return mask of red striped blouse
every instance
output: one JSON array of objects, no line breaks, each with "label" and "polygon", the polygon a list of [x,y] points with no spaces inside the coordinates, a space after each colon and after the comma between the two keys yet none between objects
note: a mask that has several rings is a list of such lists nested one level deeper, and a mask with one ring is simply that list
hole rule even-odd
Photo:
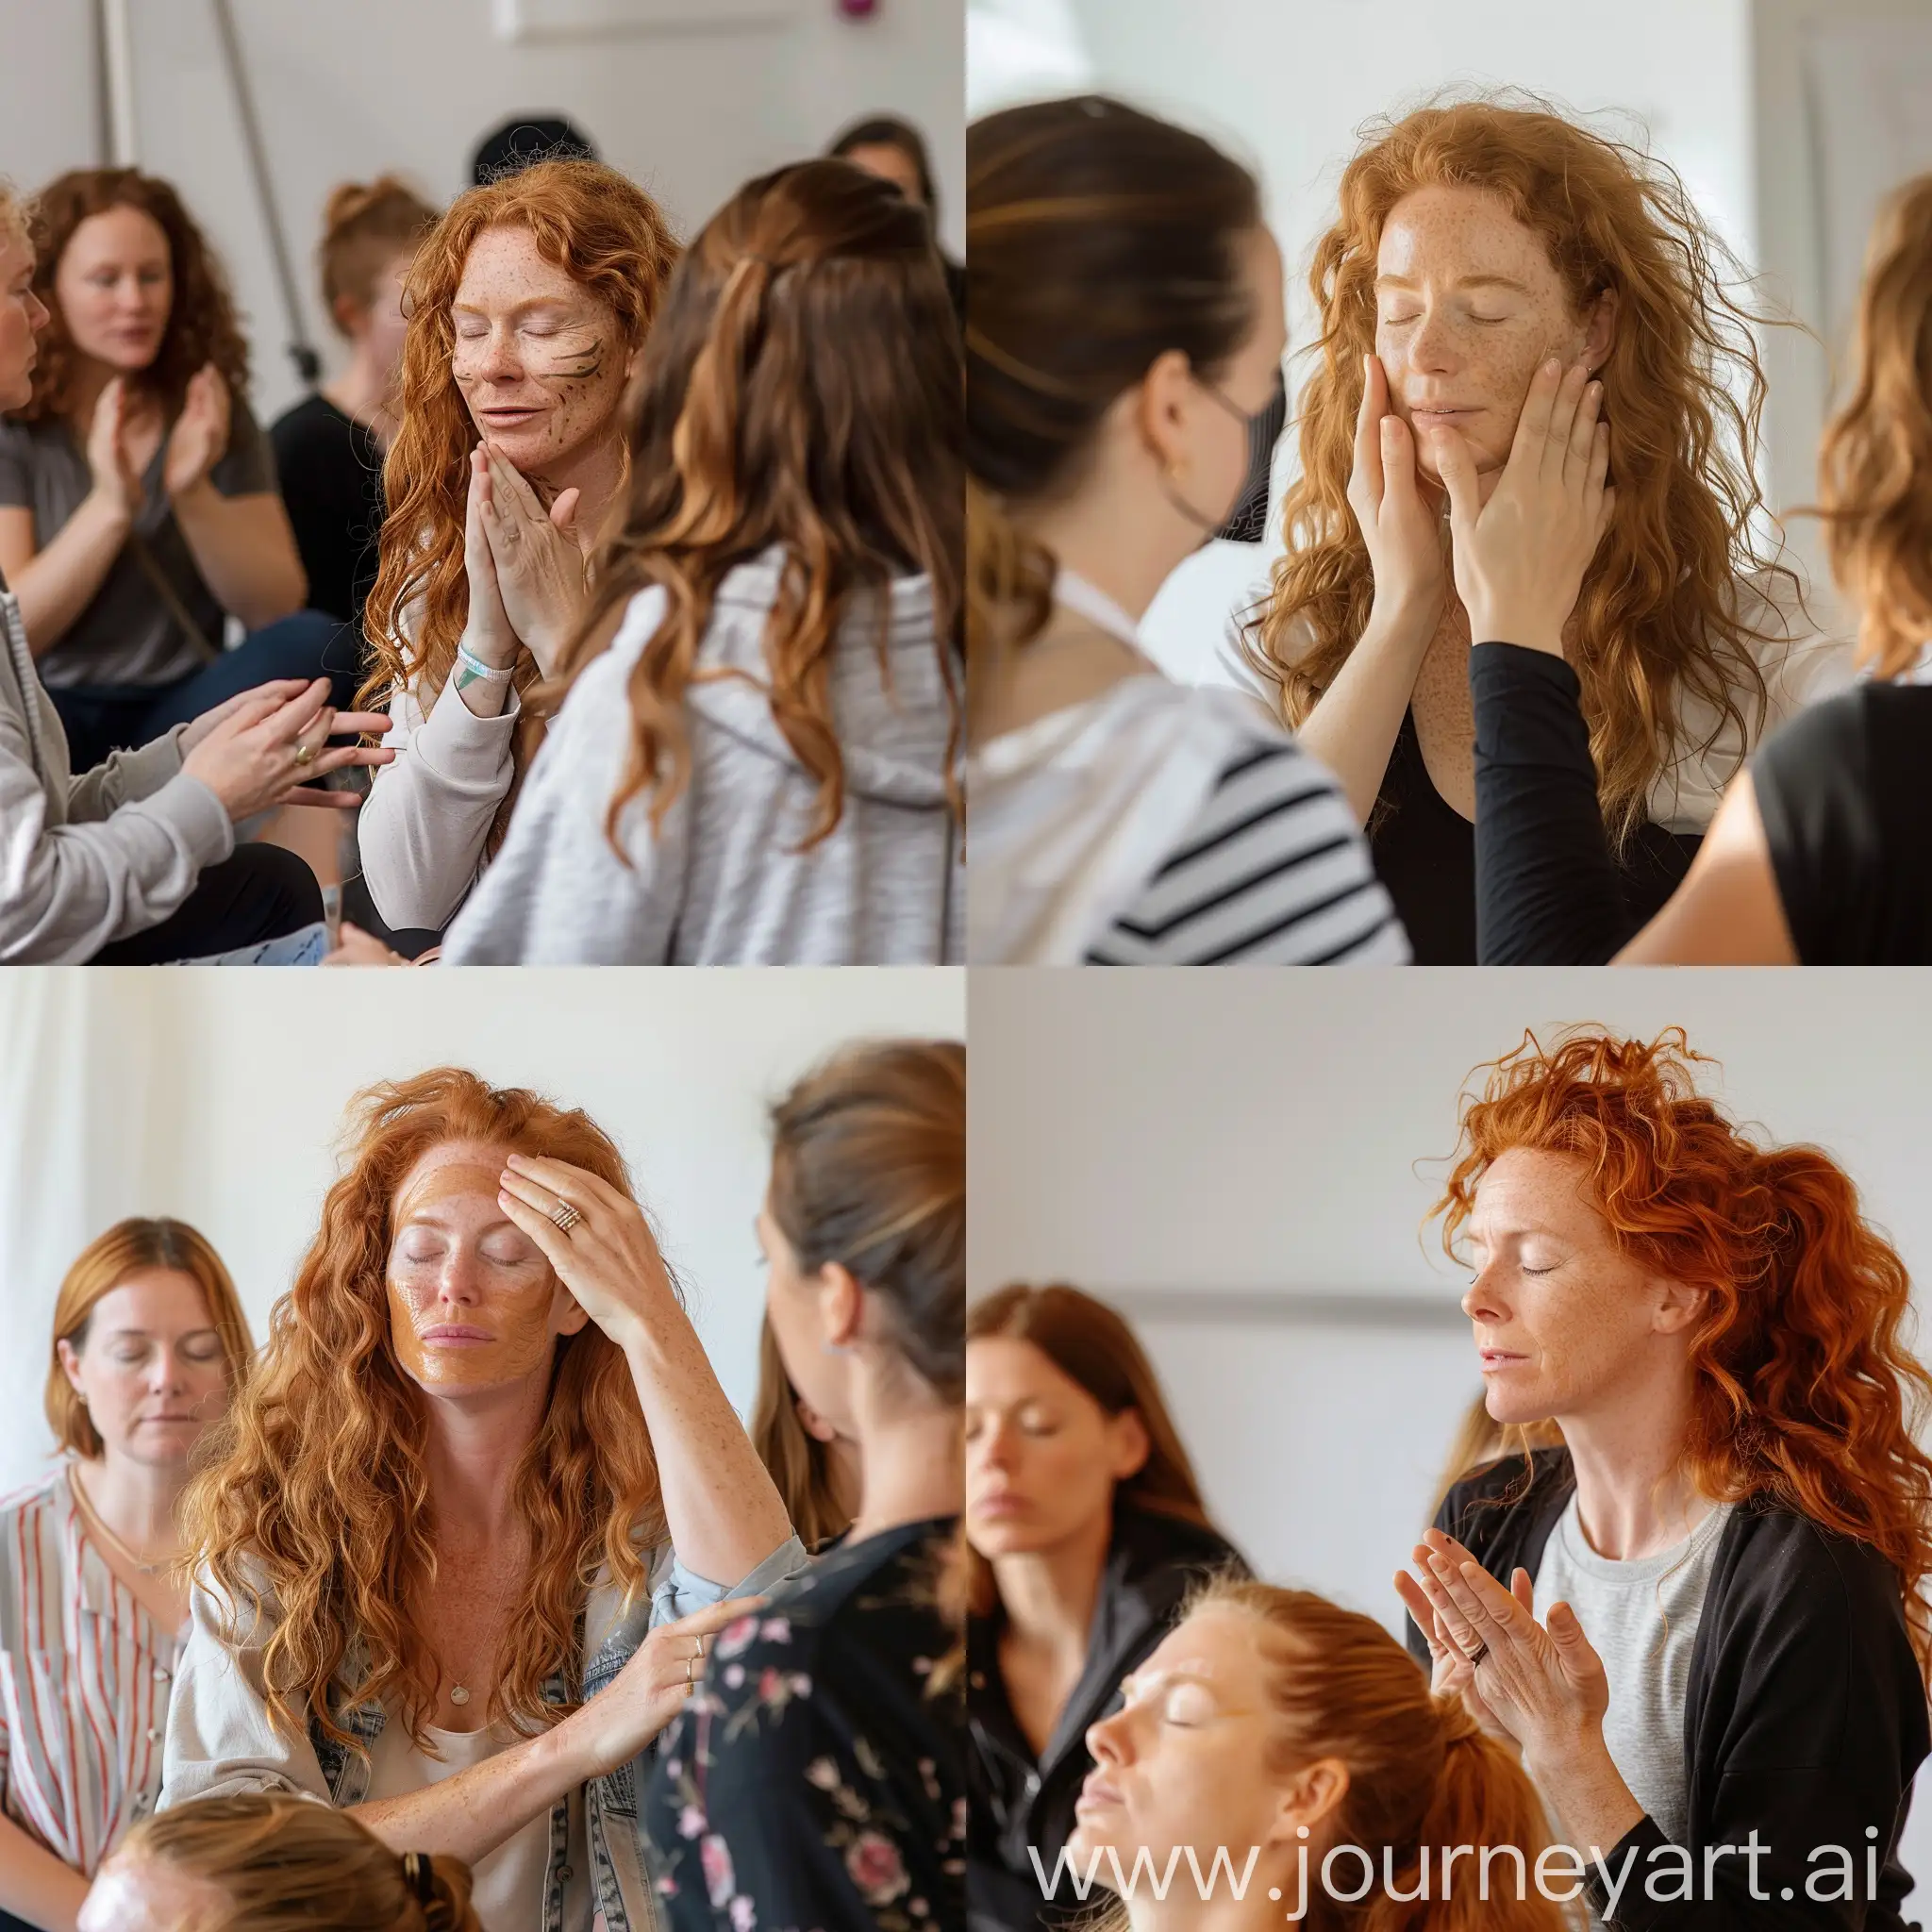
[{"label": "red striped blouse", "polygon": [[69,1866],[91,1877],[125,1830],[154,1808],[160,1786],[168,1697],[187,1629],[170,1636],[115,1575],[85,1528],[64,1464],[47,1483],[0,1498],[0,1803],[8,1816]]}]

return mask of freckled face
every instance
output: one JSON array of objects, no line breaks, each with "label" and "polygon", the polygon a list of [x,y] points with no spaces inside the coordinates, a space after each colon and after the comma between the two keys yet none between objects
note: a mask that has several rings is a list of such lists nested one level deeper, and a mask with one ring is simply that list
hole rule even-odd
[{"label": "freckled face", "polygon": [[1585,346],[1587,319],[1578,317],[1540,238],[1512,216],[1500,197],[1482,188],[1436,186],[1413,192],[1395,206],[1385,225],[1378,252],[1375,348],[1387,373],[1394,411],[1416,431],[1421,469],[1431,478],[1439,477],[1429,430],[1439,423],[1454,426],[1471,445],[1478,473],[1502,470],[1535,370],[1553,354],[1574,363]]},{"label": "freckled face", "polygon": [[1490,1413],[1498,1423],[1518,1424],[1585,1414],[1614,1402],[1680,1357],[1682,1341],[1658,1335],[1653,1325],[1659,1286],[1637,1261],[1619,1248],[1608,1224],[1585,1191],[1585,1163],[1577,1157],[1516,1147],[1500,1155],[1481,1178],[1468,1232],[1469,1253],[1478,1272],[1461,1305],[1473,1322]]},{"label": "freckled face", "polygon": [[471,249],[453,306],[453,376],[480,434],[499,446],[519,472],[539,477],[564,465],[614,432],[625,391],[628,360],[614,308],[540,254],[533,237],[521,227],[487,229]]},{"label": "freckled face", "polygon": [[456,1396],[483,1393],[547,1372],[558,1337],[580,1331],[588,1317],[558,1281],[543,1254],[504,1213],[496,1199],[506,1149],[451,1142],[428,1152],[405,1179],[395,1198],[387,1287],[392,1343],[405,1373],[428,1393]]}]

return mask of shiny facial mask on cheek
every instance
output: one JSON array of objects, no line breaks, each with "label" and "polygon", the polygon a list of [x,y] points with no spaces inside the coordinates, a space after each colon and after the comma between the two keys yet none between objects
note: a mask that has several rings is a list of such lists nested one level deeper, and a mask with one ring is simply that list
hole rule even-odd
[{"label": "shiny facial mask on cheek", "polygon": [[[393,1244],[387,1288],[393,1347],[407,1374],[425,1387],[456,1388],[493,1385],[531,1374],[547,1361],[555,1342],[549,1320],[557,1282],[546,1264],[540,1279],[520,1290],[491,1284],[468,1308],[445,1307],[434,1285],[447,1257],[423,1265],[425,1280],[399,1279]],[[464,1162],[434,1169],[394,1209],[398,1237],[409,1218],[430,1204],[455,1197],[485,1200],[495,1212],[501,1170]],[[491,1341],[440,1342],[422,1339],[421,1329],[457,1324],[486,1329],[495,1338]]]}]

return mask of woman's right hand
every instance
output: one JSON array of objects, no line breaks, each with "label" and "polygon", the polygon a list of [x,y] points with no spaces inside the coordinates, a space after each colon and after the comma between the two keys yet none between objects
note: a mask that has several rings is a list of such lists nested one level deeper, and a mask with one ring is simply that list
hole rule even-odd
[{"label": "woman's right hand", "polygon": [[326,741],[339,734],[385,734],[391,723],[383,714],[338,713],[328,706],[329,681],[320,677],[308,685],[287,679],[242,693],[194,721],[183,734],[183,772],[208,786],[235,823],[283,803],[322,805],[353,809],[361,803],[358,793],[320,790],[314,782],[329,772],[351,765],[376,766],[392,761],[394,751],[379,746],[350,745],[331,748]]},{"label": "woman's right hand", "polygon": [[1356,430],[1354,462],[1346,495],[1370,554],[1375,610],[1432,634],[1443,608],[1447,585],[1439,516],[1421,490],[1414,439],[1407,425],[1391,409],[1386,373],[1377,355],[1364,356],[1364,387]]},{"label": "woman's right hand", "polygon": [[740,1619],[755,1615],[765,1600],[759,1596],[727,1600],[651,1630],[631,1658],[607,1688],[589,1699],[570,1720],[585,1777],[604,1775],[638,1756],[679,1710],[704,1677],[698,1651],[709,1652],[708,1640]]},{"label": "woman's right hand", "polygon": [[93,491],[114,507],[120,514],[131,520],[142,504],[144,492],[140,472],[129,453],[129,439],[132,418],[137,413],[125,380],[118,376],[109,381],[97,400],[89,432],[86,451]]}]

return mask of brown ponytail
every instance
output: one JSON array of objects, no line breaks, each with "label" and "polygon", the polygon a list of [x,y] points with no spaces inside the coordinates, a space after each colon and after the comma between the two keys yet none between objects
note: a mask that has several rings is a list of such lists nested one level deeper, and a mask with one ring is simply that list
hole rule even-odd
[{"label": "brown ponytail", "polygon": [[1013,526],[1008,506],[1047,501],[1075,475],[1108,409],[1161,355],[1178,348],[1207,375],[1224,367],[1255,325],[1242,277],[1241,243],[1262,221],[1255,176],[1200,137],[1110,99],[1090,96],[1027,105],[982,118],[968,129],[967,471],[969,712],[981,718],[1006,665],[1046,624],[1056,560]]},{"label": "brown ponytail", "polygon": [[324,234],[318,252],[323,302],[333,325],[341,328],[335,306],[344,295],[364,309],[372,305],[380,273],[401,256],[412,254],[415,245],[437,219],[436,211],[396,175],[384,174],[369,184],[342,183],[332,190],[325,208]]},{"label": "brown ponytail", "polygon": [[196,1918],[197,1932],[482,1932],[471,1902],[473,1882],[469,1865],[446,1855],[395,1854],[352,1815],[309,1800],[260,1793],[208,1798],[154,1814],[133,1826],[113,1856],[125,1863],[153,1860],[222,1894],[213,1915]]}]

